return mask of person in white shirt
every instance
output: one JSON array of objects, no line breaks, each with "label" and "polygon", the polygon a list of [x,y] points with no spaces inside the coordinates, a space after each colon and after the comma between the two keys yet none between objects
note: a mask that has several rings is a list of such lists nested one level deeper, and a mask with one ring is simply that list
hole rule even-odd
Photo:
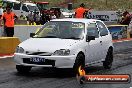
[{"label": "person in white shirt", "polygon": [[0,6],[0,20],[2,17],[3,13],[3,9],[1,5]]},{"label": "person in white shirt", "polygon": [[32,11],[28,14],[27,20],[29,23],[29,25],[33,25],[34,23],[34,15]]},{"label": "person in white shirt", "polygon": [[1,17],[3,13],[3,9],[1,5],[0,7],[0,15]]},{"label": "person in white shirt", "polygon": [[131,39],[132,37],[132,18],[128,26],[128,31]]},{"label": "person in white shirt", "polygon": [[1,4],[0,7],[0,35],[1,37],[3,32],[2,29],[3,29],[1,23],[2,25],[2,21],[3,9]]},{"label": "person in white shirt", "polygon": [[56,17],[53,11],[51,14],[51,20],[54,19],[56,19]]},{"label": "person in white shirt", "polygon": [[35,20],[34,20],[36,24],[36,25],[40,25],[40,17],[39,12],[36,12],[34,15]]}]

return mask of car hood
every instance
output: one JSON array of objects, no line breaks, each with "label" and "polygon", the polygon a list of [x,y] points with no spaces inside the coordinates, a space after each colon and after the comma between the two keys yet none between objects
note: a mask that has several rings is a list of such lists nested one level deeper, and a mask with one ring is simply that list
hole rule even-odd
[{"label": "car hood", "polygon": [[28,51],[34,51],[38,52],[36,51],[43,52],[52,52],[52,53],[56,51],[56,50],[65,49],[70,49],[68,48],[79,41],[80,40],[66,39],[52,38],[31,38],[23,42],[18,46],[21,47],[25,50]]}]

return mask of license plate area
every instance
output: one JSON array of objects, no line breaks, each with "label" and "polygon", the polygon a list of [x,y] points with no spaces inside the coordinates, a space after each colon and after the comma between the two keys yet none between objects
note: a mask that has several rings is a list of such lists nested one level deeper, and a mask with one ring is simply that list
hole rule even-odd
[{"label": "license plate area", "polygon": [[30,64],[43,65],[50,65],[55,66],[55,60],[51,60],[43,58],[39,58],[39,60],[37,56],[37,58],[32,57],[34,58],[23,58],[23,63]]},{"label": "license plate area", "polygon": [[45,58],[33,57],[31,59],[30,57],[30,62],[36,63],[40,63],[45,62]]}]

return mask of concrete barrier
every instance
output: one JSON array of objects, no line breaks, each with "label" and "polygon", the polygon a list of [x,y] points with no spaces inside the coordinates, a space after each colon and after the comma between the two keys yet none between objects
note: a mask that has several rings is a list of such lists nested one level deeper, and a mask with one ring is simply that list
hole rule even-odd
[{"label": "concrete barrier", "polygon": [[21,42],[28,39],[29,37],[30,39],[30,33],[35,33],[35,31],[39,28],[43,26],[41,25],[35,25],[37,26],[33,25],[16,25],[14,29],[14,36],[19,38]]},{"label": "concrete barrier", "polygon": [[13,54],[14,53],[17,46],[20,42],[19,38],[15,37],[0,37],[0,54]]}]

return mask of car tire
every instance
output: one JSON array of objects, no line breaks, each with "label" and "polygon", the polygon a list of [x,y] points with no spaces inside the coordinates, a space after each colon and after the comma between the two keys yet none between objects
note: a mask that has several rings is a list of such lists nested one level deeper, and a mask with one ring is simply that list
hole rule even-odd
[{"label": "car tire", "polygon": [[19,73],[28,73],[31,69],[33,67],[19,65],[16,65],[16,68]]},{"label": "car tire", "polygon": [[103,67],[106,69],[110,69],[112,67],[113,57],[113,50],[112,49],[108,49],[108,51],[104,62],[103,63]]},{"label": "car tire", "polygon": [[85,59],[83,58],[85,58],[83,54],[78,54],[76,58],[74,66],[73,65],[74,74],[79,74],[78,71],[80,65],[83,69],[85,66]]}]

